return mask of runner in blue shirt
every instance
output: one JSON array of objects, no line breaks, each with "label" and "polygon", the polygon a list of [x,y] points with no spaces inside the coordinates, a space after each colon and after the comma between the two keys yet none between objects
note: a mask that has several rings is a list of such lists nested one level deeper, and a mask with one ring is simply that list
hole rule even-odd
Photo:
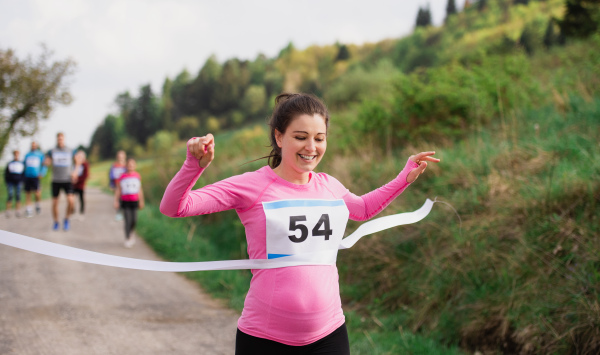
[{"label": "runner in blue shirt", "polygon": [[41,211],[40,203],[41,197],[41,191],[40,178],[44,176],[47,171],[47,167],[43,165],[44,155],[34,140],[31,144],[31,150],[25,157],[24,162],[25,166],[24,179],[24,185],[26,205],[25,211],[26,217],[33,217],[33,208],[31,205],[31,195],[33,191],[35,201],[35,210],[38,215]]}]

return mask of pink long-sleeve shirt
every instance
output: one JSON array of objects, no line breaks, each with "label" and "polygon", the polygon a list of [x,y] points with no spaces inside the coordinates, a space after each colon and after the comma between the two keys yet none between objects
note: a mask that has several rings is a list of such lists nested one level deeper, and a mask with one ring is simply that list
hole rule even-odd
[{"label": "pink long-sleeve shirt", "polygon": [[[191,190],[204,169],[199,166],[198,161],[189,152],[182,167],[168,185],[160,205],[161,213],[171,217],[185,217],[235,209],[245,228],[250,259],[267,259],[266,220],[262,202],[305,199],[336,200],[343,199],[350,213],[349,218],[355,220],[367,220],[381,211],[410,184],[406,180],[409,172],[419,165],[410,160],[396,178],[387,184],[365,195],[358,196],[350,192],[336,179],[324,173],[311,173],[308,184],[298,185],[280,178],[268,165],[257,170],[228,178],[192,191]],[[338,280],[338,273],[336,265],[304,265],[274,269],[252,270],[253,275],[245,301],[243,312],[238,322],[238,329],[247,334],[295,346],[307,345],[327,336],[344,323],[345,319],[342,311]]]}]

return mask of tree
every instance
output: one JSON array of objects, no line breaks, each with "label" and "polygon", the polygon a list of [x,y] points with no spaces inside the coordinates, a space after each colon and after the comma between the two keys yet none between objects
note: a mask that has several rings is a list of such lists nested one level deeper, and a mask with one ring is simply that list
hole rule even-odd
[{"label": "tree", "polygon": [[105,118],[102,124],[96,128],[92,136],[90,144],[90,149],[96,156],[95,158],[105,159],[114,157],[118,149],[118,145],[124,134],[123,127],[122,117],[115,116],[108,114]]},{"label": "tree", "polygon": [[190,86],[190,90],[185,93],[186,99],[190,104],[190,109],[186,111],[186,115],[197,115],[202,112],[206,112],[210,110],[214,98],[213,94],[217,85],[222,72],[222,68],[215,55],[211,55],[206,61],[196,77]]},{"label": "tree", "polygon": [[446,20],[452,15],[453,15],[457,13],[456,3],[455,5],[455,0],[448,0],[446,8]]},{"label": "tree", "polygon": [[247,62],[234,58],[226,61],[223,65],[222,70],[212,94],[211,108],[211,112],[220,116],[228,111],[230,111],[238,109],[244,93],[250,82],[250,71],[249,73]]},{"label": "tree", "polygon": [[40,119],[47,119],[58,104],[66,105],[70,104],[72,100],[67,79],[73,74],[75,67],[75,62],[70,59],[55,61],[51,59],[53,53],[43,46],[41,55],[35,59],[30,56],[23,60],[18,58],[13,50],[9,49],[5,50],[0,49],[0,157],[11,136],[15,135],[24,137],[33,135],[38,129]]},{"label": "tree", "polygon": [[125,129],[128,135],[136,139],[137,143],[146,144],[148,138],[156,133],[160,128],[160,121],[159,108],[156,97],[153,93],[150,85],[145,85],[140,88],[140,96],[135,100],[133,109],[129,115],[125,117]]},{"label": "tree", "polygon": [[432,21],[431,12],[429,8],[429,6],[425,7],[427,8],[421,8],[420,6],[417,16],[416,23],[416,27],[425,27],[430,26],[432,25]]},{"label": "tree", "polygon": [[295,51],[295,47],[291,41],[290,41],[287,46],[280,51],[278,55],[278,58],[281,58],[290,54],[294,51]]},{"label": "tree", "polygon": [[161,127],[168,130],[173,128],[173,111],[174,105],[172,97],[172,92],[173,82],[167,77],[163,83],[161,96],[160,101],[160,105],[161,113],[160,111],[161,123]]},{"label": "tree", "polygon": [[122,117],[128,117],[133,110],[135,106],[135,100],[128,91],[118,94],[115,100],[115,104],[117,105],[118,111]]},{"label": "tree", "polygon": [[554,29],[554,20],[551,18],[548,22],[543,39],[543,43],[546,48],[549,48],[553,46],[556,42],[556,35]]},{"label": "tree", "polygon": [[600,0],[566,0],[565,4],[566,9],[563,21],[558,21],[561,32],[565,37],[578,37],[582,38],[590,35],[597,31],[599,27],[600,15]]},{"label": "tree", "polygon": [[480,12],[484,10],[488,7],[488,0],[479,0],[477,3],[478,11],[480,11]]},{"label": "tree", "polygon": [[264,86],[260,85],[250,85],[244,95],[242,102],[242,108],[244,109],[245,113],[251,116],[255,116],[259,114],[265,110],[267,101],[266,92]]},{"label": "tree", "polygon": [[528,5],[529,1],[530,0],[514,0],[514,4],[516,5],[520,4],[526,6]]},{"label": "tree", "polygon": [[497,0],[497,2],[502,14],[502,18],[501,19],[502,23],[506,23],[509,22],[511,16],[510,13],[510,9],[512,2],[512,0]]},{"label": "tree", "polygon": [[335,59],[336,63],[338,61],[348,60],[350,57],[350,53],[347,46],[344,44],[340,44],[342,45],[338,45],[338,51],[337,55]]},{"label": "tree", "polygon": [[172,83],[170,90],[171,91],[170,95],[173,102],[173,107],[171,116],[173,124],[177,122],[179,118],[193,113],[193,109],[189,107],[193,105],[189,101],[188,89],[190,85],[191,80],[191,76],[189,72],[185,69],[176,76]]},{"label": "tree", "polygon": [[535,36],[534,29],[529,25],[525,26],[519,39],[520,44],[525,50],[528,55],[533,55],[536,49]]}]

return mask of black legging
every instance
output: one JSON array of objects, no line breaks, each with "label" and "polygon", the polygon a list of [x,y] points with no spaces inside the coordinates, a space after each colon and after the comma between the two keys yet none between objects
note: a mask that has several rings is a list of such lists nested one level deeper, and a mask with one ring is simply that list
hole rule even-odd
[{"label": "black legging", "polygon": [[121,201],[121,207],[123,211],[125,224],[125,233],[126,239],[130,239],[130,233],[135,229],[137,218],[137,212],[139,205],[139,201]]},{"label": "black legging", "polygon": [[289,355],[350,355],[348,335],[345,323],[331,334],[313,343],[303,346],[292,346],[261,338],[251,336],[242,332],[238,329],[237,331],[235,355],[248,355],[252,354],[271,355],[278,355],[282,354]]},{"label": "black legging", "polygon": [[76,193],[79,197],[80,205],[80,214],[83,214],[84,212],[85,203],[84,202],[84,190],[82,189],[74,189],[75,195]]}]

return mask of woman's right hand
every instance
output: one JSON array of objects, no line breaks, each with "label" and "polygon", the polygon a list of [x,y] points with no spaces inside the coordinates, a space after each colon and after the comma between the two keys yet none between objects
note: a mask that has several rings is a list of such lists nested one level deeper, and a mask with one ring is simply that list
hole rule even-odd
[{"label": "woman's right hand", "polygon": [[189,153],[198,160],[200,167],[205,168],[211,163],[214,158],[214,136],[210,133],[205,136],[201,137],[197,137],[190,139],[187,143],[187,148]]}]

